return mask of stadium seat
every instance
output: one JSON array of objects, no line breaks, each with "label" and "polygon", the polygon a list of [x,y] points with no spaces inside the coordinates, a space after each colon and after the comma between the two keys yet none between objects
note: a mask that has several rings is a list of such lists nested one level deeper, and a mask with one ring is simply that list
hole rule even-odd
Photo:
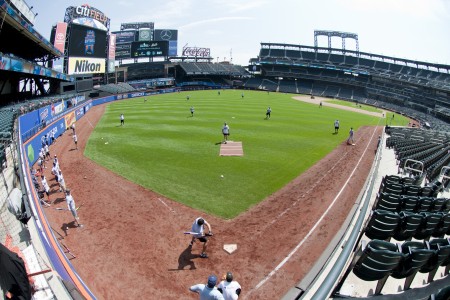
[{"label": "stadium seat", "polygon": [[405,290],[409,289],[412,282],[416,274],[422,266],[426,264],[435,254],[435,251],[427,248],[427,247],[424,243],[415,241],[406,241],[401,246],[401,250],[404,256],[400,263],[393,271],[391,276],[397,279],[401,279],[405,278],[404,289]]},{"label": "stadium seat", "polygon": [[[417,196],[403,195],[399,198],[401,198],[401,203],[400,210],[402,211],[417,212],[417,210],[419,206],[419,197]],[[430,204],[431,206],[431,201]]]},{"label": "stadium seat", "polygon": [[435,212],[448,212],[448,199],[446,198],[434,198],[433,205],[430,211]]},{"label": "stadium seat", "polygon": [[429,300],[449,300],[450,298],[450,286],[443,288],[439,290],[436,294],[432,294],[429,298]]},{"label": "stadium seat", "polygon": [[399,211],[399,210],[401,203],[401,199],[399,194],[393,194],[382,192],[381,191],[378,195],[373,208],[377,209],[386,210],[395,212]]},{"label": "stadium seat", "polygon": [[420,192],[419,195],[420,196],[428,197],[429,196],[432,194],[433,190],[430,186],[426,186],[422,187]]},{"label": "stadium seat", "polygon": [[439,223],[436,227],[436,228],[432,234],[433,237],[442,237],[449,232],[450,228],[450,215],[449,213],[445,214],[442,213],[443,216],[442,217]]},{"label": "stadium seat", "polygon": [[368,238],[372,239],[385,240],[389,240],[393,236],[396,229],[400,221],[400,216],[396,212],[381,210],[374,210],[372,214],[371,218],[367,225],[365,230],[365,234]]},{"label": "stadium seat", "polygon": [[432,250],[436,251],[435,255],[429,260],[427,262],[418,272],[425,273],[429,273],[427,283],[431,283],[434,279],[435,274],[440,266],[448,266],[450,257],[450,243],[448,239],[433,239],[426,243],[427,247]]},{"label": "stadium seat", "polygon": [[366,281],[378,281],[377,286],[375,291],[375,295],[380,294],[385,282],[392,272],[398,265],[404,256],[404,254],[400,252],[398,246],[395,244],[379,240],[371,240],[366,246],[362,245],[354,259],[356,260],[353,269],[353,273],[359,278]]},{"label": "stadium seat", "polygon": [[418,203],[417,212],[424,212],[431,211],[429,210],[433,207],[435,199],[431,197],[419,197]]},{"label": "stadium seat", "polygon": [[417,239],[429,239],[433,233],[443,217],[442,213],[421,212],[420,214],[423,216],[422,221],[413,237]]},{"label": "stadium seat", "polygon": [[395,231],[393,236],[396,240],[401,241],[410,240],[415,234],[422,222],[423,217],[420,213],[406,212],[399,212],[400,220],[399,225]]},{"label": "stadium seat", "polygon": [[405,184],[403,187],[403,191],[402,193],[403,195],[414,196],[418,196],[421,189],[420,187],[412,184]]}]

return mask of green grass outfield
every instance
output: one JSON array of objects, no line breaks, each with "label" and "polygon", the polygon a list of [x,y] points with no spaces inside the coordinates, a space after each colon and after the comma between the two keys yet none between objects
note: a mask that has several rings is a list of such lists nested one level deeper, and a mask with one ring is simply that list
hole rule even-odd
[{"label": "green grass outfield", "polygon": [[[224,90],[220,95],[215,91],[181,92],[148,97],[147,103],[141,98],[118,101],[108,105],[104,114],[90,137],[84,154],[107,168],[140,185],[181,203],[224,218],[232,218],[281,188],[317,162],[347,138],[351,126],[356,130],[363,125],[384,125],[385,119],[327,107],[322,108],[292,99],[294,95],[288,94],[245,91],[245,98],[241,98],[242,91]],[[230,140],[243,142],[244,157],[220,157],[219,151],[222,138],[221,129],[224,122],[228,122],[230,129]],[[337,135],[333,135],[335,118],[341,121],[341,132]],[[405,125],[409,121],[398,114],[393,125]],[[268,106],[272,107],[272,119],[265,120],[265,113]],[[122,112],[125,117],[125,126],[121,127],[119,117]],[[196,107],[194,117],[190,117],[190,106]],[[190,101],[185,99],[190,94]],[[355,133],[356,142],[359,136]]]}]

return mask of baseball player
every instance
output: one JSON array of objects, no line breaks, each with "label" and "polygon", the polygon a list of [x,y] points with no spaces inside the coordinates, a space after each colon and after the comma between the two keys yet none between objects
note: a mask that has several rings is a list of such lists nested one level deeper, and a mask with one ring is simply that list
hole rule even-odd
[{"label": "baseball player", "polygon": [[75,145],[76,150],[78,150],[77,143],[77,139],[78,141],[77,136],[74,132],[73,137],[73,138]]},{"label": "baseball player", "polygon": [[70,188],[65,191],[66,193],[66,197],[65,197],[68,207],[68,208],[71,212],[75,220],[77,226],[80,227],[82,226],[79,221],[79,217],[78,217],[76,208],[73,196],[71,194]]},{"label": "baseball player", "polygon": [[[191,241],[189,245],[190,246],[194,245],[195,239],[197,239],[202,242],[203,242],[203,247],[202,252],[200,256],[202,258],[208,258],[208,256],[206,253],[207,246],[208,242],[208,236],[212,236],[212,232],[211,225],[207,222],[201,217],[197,217],[193,223],[191,228],[191,232],[194,233]],[[204,229],[205,224],[208,228],[208,234],[205,234]]]},{"label": "baseball player", "polygon": [[190,109],[191,117],[193,117],[194,113],[195,110],[193,106],[191,106]]},{"label": "baseball player", "polygon": [[238,299],[241,292],[241,288],[240,284],[236,281],[233,281],[233,276],[232,272],[227,272],[227,273],[217,287],[220,292],[222,293],[225,300],[234,300]]},{"label": "baseball player", "polygon": [[49,195],[50,193],[50,188],[46,179],[44,175],[41,175],[41,183],[44,190],[47,196],[48,202],[51,203]]},{"label": "baseball player", "polygon": [[349,136],[347,140],[347,144],[350,145],[354,145],[354,132],[352,126],[349,132]]},{"label": "baseball player", "polygon": [[340,124],[339,120],[335,120],[334,124],[335,132],[336,133],[338,133],[340,125]]},{"label": "baseball player", "polygon": [[45,158],[47,158],[47,160],[50,160],[51,158],[49,147],[47,143],[46,143],[44,147],[45,153]]},{"label": "baseball player", "polygon": [[222,130],[223,135],[224,139],[224,144],[227,144],[228,137],[230,133],[229,132],[230,129],[226,122],[225,122],[223,127]]},{"label": "baseball player", "polygon": [[124,115],[122,114],[121,113],[120,118],[121,126],[125,125],[124,124]]},{"label": "baseball player", "polygon": [[217,281],[217,277],[214,275],[210,275],[208,278],[207,284],[197,284],[190,287],[189,290],[193,292],[198,293],[200,297],[200,300],[224,300],[223,296],[218,290],[215,286]]},{"label": "baseball player", "polygon": [[58,182],[60,186],[60,192],[64,192],[66,191],[66,187],[64,178],[62,173],[60,169],[58,175]]},{"label": "baseball player", "polygon": [[271,114],[271,110],[270,105],[267,109],[266,114],[266,119],[270,119]]}]

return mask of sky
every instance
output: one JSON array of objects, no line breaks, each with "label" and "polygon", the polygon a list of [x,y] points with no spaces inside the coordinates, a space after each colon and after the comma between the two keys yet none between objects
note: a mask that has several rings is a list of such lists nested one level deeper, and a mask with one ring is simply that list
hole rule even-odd
[{"label": "sky", "polygon": [[[357,33],[359,41],[359,51],[414,60],[450,65],[450,0],[264,0],[136,0],[71,0],[25,0],[37,15],[34,28],[45,37],[49,38],[52,25],[63,21],[66,7],[87,4],[103,12],[111,20],[110,31],[118,31],[121,23],[138,22],[154,22],[156,29],[178,29],[178,55],[184,46],[210,48],[214,62],[227,61],[244,66],[259,54],[260,43],[281,43],[314,46],[314,30],[324,30]],[[346,39],[346,50],[356,50],[355,40]],[[341,48],[342,39],[335,36],[332,40],[332,48]],[[317,39],[320,47],[328,47],[328,37],[322,36]]]}]

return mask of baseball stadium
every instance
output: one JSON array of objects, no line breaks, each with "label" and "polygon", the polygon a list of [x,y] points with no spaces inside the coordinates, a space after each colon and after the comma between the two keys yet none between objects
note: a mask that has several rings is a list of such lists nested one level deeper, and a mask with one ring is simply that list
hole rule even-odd
[{"label": "baseball stadium", "polygon": [[[69,6],[53,28],[49,39],[35,30],[33,9],[23,0],[0,0],[0,137],[2,177],[0,184],[0,287],[4,299],[200,299],[227,299],[450,299],[450,65],[401,58],[360,51],[358,33],[315,29],[313,45],[261,42],[258,50],[245,66],[215,60],[209,48],[184,46],[179,54],[177,29],[158,28],[154,22],[122,23],[119,31],[110,31],[110,19],[101,10],[89,5]],[[342,48],[332,48],[331,39],[342,39]],[[353,49],[344,46],[348,38],[357,46]],[[329,46],[318,45],[325,36]]]}]

